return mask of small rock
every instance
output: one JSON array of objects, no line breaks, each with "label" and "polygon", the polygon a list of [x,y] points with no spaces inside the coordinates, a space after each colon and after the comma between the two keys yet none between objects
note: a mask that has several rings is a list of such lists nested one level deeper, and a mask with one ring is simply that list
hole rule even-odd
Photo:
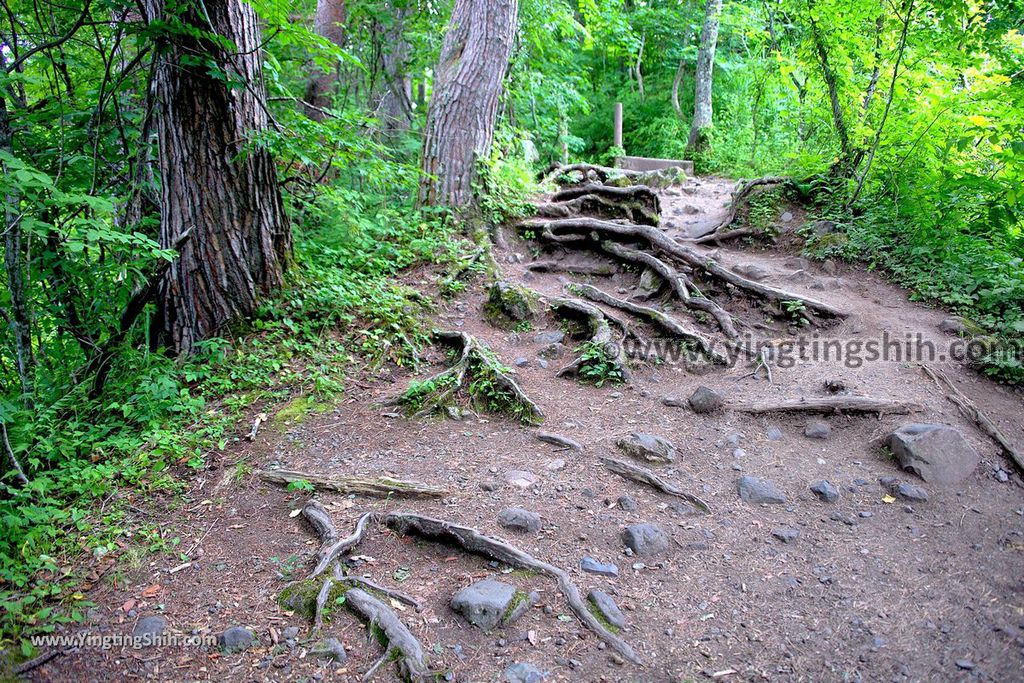
[{"label": "small rock", "polygon": [[837,488],[827,480],[820,480],[810,484],[810,490],[821,500],[828,503],[832,503],[839,499],[839,492]]},{"label": "small rock", "polygon": [[687,404],[687,400],[676,396],[667,395],[662,398],[663,405],[670,407],[685,407]]},{"label": "small rock", "polygon": [[840,393],[846,390],[846,386],[845,382],[839,379],[832,378],[824,381],[824,388],[831,393]]},{"label": "small rock", "polygon": [[748,476],[739,478],[737,486],[739,495],[743,501],[753,504],[781,504],[786,502],[787,498],[771,480]]},{"label": "small rock", "polygon": [[515,531],[525,533],[538,533],[541,527],[541,517],[536,513],[519,508],[514,508],[510,507],[503,510],[497,515],[497,523],[504,528]]},{"label": "small rock", "polygon": [[255,636],[249,629],[238,626],[227,628],[219,638],[220,647],[227,652],[235,652],[244,650],[250,647],[255,641]]},{"label": "small rock", "polygon": [[832,513],[830,518],[834,521],[838,521],[848,526],[856,526],[856,520],[852,516],[841,513],[838,510]]},{"label": "small rock", "polygon": [[957,317],[950,317],[941,321],[938,326],[938,329],[943,332],[949,334],[962,334],[967,330],[962,319]]},{"label": "small rock", "polygon": [[770,426],[768,429],[766,434],[768,439],[772,441],[779,441],[783,439],[783,433],[779,427],[775,426]]},{"label": "small rock", "polygon": [[635,498],[628,495],[622,495],[617,500],[617,504],[619,508],[625,511],[634,511],[638,509],[638,504]]},{"label": "small rock", "polygon": [[691,215],[697,215],[703,211],[697,206],[693,204],[685,204],[682,208],[683,213]]},{"label": "small rock", "polygon": [[600,590],[594,589],[589,592],[588,598],[591,602],[598,610],[608,623],[616,627],[621,628],[625,627],[625,617],[611,596]]},{"label": "small rock", "polygon": [[790,543],[798,539],[801,531],[795,528],[784,527],[782,528],[778,528],[772,531],[772,535],[784,543]]},{"label": "small rock", "polygon": [[705,386],[701,386],[688,398],[688,404],[695,413],[702,414],[711,413],[720,409],[724,404],[724,399],[720,394]]},{"label": "small rock", "polygon": [[552,343],[544,347],[538,354],[543,359],[554,359],[563,357],[567,350],[566,346],[560,343]]},{"label": "small rock", "polygon": [[167,621],[163,616],[155,615],[144,617],[139,620],[134,629],[132,634],[138,645],[142,647],[148,647],[156,644],[157,638],[166,631],[167,625]]},{"label": "small rock", "polygon": [[630,436],[619,440],[616,445],[625,453],[630,456],[653,464],[662,464],[674,462],[677,457],[677,451],[674,445],[667,440],[657,436],[645,433],[633,432]]},{"label": "small rock", "polygon": [[975,665],[973,661],[969,659],[958,659],[955,663],[958,668],[960,669],[969,671],[974,669]]},{"label": "small rock", "polygon": [[764,268],[756,264],[741,264],[734,267],[733,270],[737,274],[750,280],[759,281],[763,280],[769,277],[770,273]]},{"label": "small rock", "polygon": [[873,512],[869,511],[860,511],[857,515],[861,518],[869,518],[873,517]]},{"label": "small rock", "polygon": [[655,555],[667,551],[669,547],[669,538],[657,524],[634,524],[624,529],[621,536],[624,545],[636,555]]},{"label": "small rock", "polygon": [[503,475],[505,480],[508,484],[517,488],[526,489],[530,488],[540,482],[540,478],[532,472],[519,470],[507,470]]},{"label": "small rock", "polygon": [[548,471],[554,472],[559,471],[565,468],[567,462],[563,459],[559,458],[551,461],[546,464],[545,467]]},{"label": "small rock", "polygon": [[980,461],[980,456],[957,429],[946,425],[909,423],[898,428],[889,438],[889,446],[902,468],[913,472],[927,482],[943,486],[955,485],[965,480],[973,471]]},{"label": "small rock", "polygon": [[880,484],[891,494],[903,500],[911,502],[927,502],[929,496],[926,490],[921,487],[906,482],[900,481],[893,477],[883,477],[879,479]]},{"label": "small rock", "polygon": [[528,359],[524,357],[519,357],[514,360],[514,365],[518,367],[522,367],[528,364]]},{"label": "small rock", "polygon": [[830,427],[827,422],[820,420],[811,420],[805,427],[804,434],[807,438],[816,439],[826,439],[830,434]]},{"label": "small rock", "polygon": [[784,223],[788,223],[792,221],[794,217],[791,211],[784,211],[780,217],[780,221]]},{"label": "small rock", "polygon": [[582,558],[580,565],[582,571],[594,574],[611,577],[617,577],[619,574],[619,569],[615,564],[607,563],[602,563],[592,557],[586,556]]},{"label": "small rock", "polygon": [[536,435],[540,441],[567,449],[581,451],[583,448],[581,444],[571,438],[558,434],[549,432],[539,431]]},{"label": "small rock", "polygon": [[516,589],[511,585],[491,579],[485,579],[472,584],[461,590],[452,598],[451,605],[452,609],[462,615],[469,623],[487,631],[494,629],[501,621],[516,594]]},{"label": "small rock", "polygon": [[548,361],[542,358],[537,358],[536,361],[537,366],[543,369],[548,369],[549,365]]},{"label": "small rock", "polygon": [[343,664],[347,662],[348,657],[343,645],[336,637],[327,637],[317,642],[310,651],[310,654],[320,659],[331,661],[339,664]]},{"label": "small rock", "polygon": [[541,683],[548,674],[542,672],[531,664],[523,662],[519,662],[507,667],[502,674],[502,679],[503,683]]},{"label": "small rock", "polygon": [[994,477],[997,481],[1001,483],[1005,483],[1009,481],[1009,475],[1006,471],[1001,468],[997,468],[994,473]]},{"label": "small rock", "polygon": [[281,635],[282,638],[287,641],[296,639],[299,632],[299,628],[294,626],[286,628],[282,630]]},{"label": "small rock", "polygon": [[534,336],[534,342],[541,344],[560,344],[565,338],[565,333],[560,330],[554,330],[552,331],[540,332]]}]

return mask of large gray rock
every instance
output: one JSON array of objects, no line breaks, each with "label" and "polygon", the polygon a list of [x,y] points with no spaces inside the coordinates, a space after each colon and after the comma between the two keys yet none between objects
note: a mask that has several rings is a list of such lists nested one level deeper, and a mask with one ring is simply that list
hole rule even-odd
[{"label": "large gray rock", "polygon": [[459,613],[470,623],[486,631],[492,630],[499,624],[515,597],[516,589],[511,585],[490,579],[486,579],[472,584],[458,592],[452,599],[451,604],[452,609]]},{"label": "large gray rock", "polygon": [[140,647],[147,647],[155,645],[156,639],[166,631],[167,625],[167,621],[163,616],[155,615],[140,618],[133,631],[133,636]]},{"label": "large gray rock", "polygon": [[227,628],[219,638],[220,647],[227,652],[236,652],[244,650],[252,646],[255,640],[255,636],[248,628],[237,626]]},{"label": "large gray rock", "polygon": [[674,445],[666,439],[646,433],[634,432],[628,437],[622,438],[616,444],[623,452],[632,457],[654,464],[663,464],[675,462],[678,452]]},{"label": "large gray rock", "polygon": [[603,576],[616,577],[619,575],[619,569],[615,564],[609,563],[603,563],[590,556],[586,556],[581,559],[580,567],[582,571]]},{"label": "large gray rock", "polygon": [[669,547],[669,540],[667,534],[656,524],[634,524],[625,528],[622,533],[622,540],[625,546],[631,550],[637,555],[655,555],[667,551]]},{"label": "large gray rock", "polygon": [[612,597],[603,591],[597,589],[593,589],[588,593],[588,598],[608,623],[618,628],[623,628],[625,625],[625,618],[622,612]]},{"label": "large gray rock", "polygon": [[310,651],[312,655],[323,660],[332,661],[342,665],[347,661],[348,657],[343,645],[336,637],[327,637],[317,642]]},{"label": "large gray rock", "polygon": [[696,413],[704,414],[714,412],[722,408],[724,404],[724,399],[721,395],[710,388],[705,386],[701,386],[689,397],[688,402],[692,410]]},{"label": "large gray rock", "polygon": [[506,508],[499,513],[497,517],[497,521],[500,526],[515,531],[526,533],[537,533],[541,527],[541,517],[536,513],[519,508]]},{"label": "large gray rock", "polygon": [[542,672],[531,664],[523,662],[519,662],[509,666],[504,671],[502,675],[502,683],[540,683],[546,678],[547,674]]},{"label": "large gray rock", "polygon": [[749,476],[740,477],[737,485],[738,493],[742,500],[754,504],[781,504],[786,502],[786,495],[770,480]]},{"label": "large gray rock", "polygon": [[901,426],[889,437],[889,446],[901,467],[916,474],[927,482],[942,486],[955,485],[965,480],[979,464],[980,456],[957,429],[946,425],[936,424],[907,423]]}]

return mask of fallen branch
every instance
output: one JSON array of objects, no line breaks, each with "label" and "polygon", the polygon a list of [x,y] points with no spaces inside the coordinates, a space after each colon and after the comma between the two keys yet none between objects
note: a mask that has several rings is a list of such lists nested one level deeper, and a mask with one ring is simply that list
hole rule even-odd
[{"label": "fallen branch", "polygon": [[16,478],[22,486],[29,486],[29,481],[14,452],[10,443],[6,423],[0,421],[0,432],[2,432],[3,443],[9,466],[14,473]]},{"label": "fallen branch", "polygon": [[582,451],[583,449],[582,445],[570,438],[557,434],[540,431],[536,433],[537,439],[543,442],[558,446],[564,449]]},{"label": "fallen branch", "polygon": [[[348,608],[365,619],[371,633],[381,632],[386,640],[386,655],[392,651],[397,651],[400,655],[396,660],[399,676],[404,680],[413,683],[425,682],[434,680],[424,660],[423,648],[419,641],[399,619],[391,608],[361,589],[354,588],[347,591],[345,603]],[[375,671],[375,667],[367,673],[368,677]]]},{"label": "fallen branch", "polygon": [[942,389],[943,385],[947,387],[946,396],[958,409],[963,416],[975,422],[979,429],[998,443],[1015,464],[1020,472],[1024,474],[1024,454],[1017,450],[1009,440],[984,412],[970,399],[959,390],[945,374],[922,363],[922,370]]},{"label": "fallen branch", "polygon": [[377,518],[373,513],[364,513],[358,520],[353,534],[347,537],[339,539],[331,543],[323,545],[318,553],[316,565],[308,578],[314,578],[323,573],[331,563],[336,561],[339,557],[358,545],[366,535],[370,524],[376,522]]},{"label": "fallen branch", "polygon": [[413,535],[457,546],[467,552],[502,562],[513,567],[532,570],[555,579],[569,607],[581,622],[623,657],[637,664],[643,663],[626,642],[606,629],[602,623],[590,612],[577,588],[564,570],[535,558],[529,554],[499,539],[484,535],[474,529],[439,519],[432,518],[409,512],[394,512],[384,516],[381,522],[402,535]]},{"label": "fallen branch", "polygon": [[666,494],[684,499],[705,513],[710,513],[710,506],[697,496],[684,492],[661,478],[650,470],[644,467],[609,457],[603,455],[600,459],[607,469],[627,479],[648,485]]},{"label": "fallen branch", "polygon": [[922,409],[919,404],[866,397],[825,397],[821,398],[804,398],[771,403],[754,404],[746,403],[727,403],[725,408],[750,414],[760,414],[782,412],[825,413],[857,413],[902,414],[918,411]]},{"label": "fallen branch", "polygon": [[356,494],[383,497],[444,497],[450,493],[447,489],[414,481],[401,480],[388,477],[369,478],[354,476],[330,477],[298,471],[282,470],[260,470],[257,475],[263,480],[272,483],[286,485],[296,482],[305,482],[312,485],[314,489],[331,491],[344,494]]}]

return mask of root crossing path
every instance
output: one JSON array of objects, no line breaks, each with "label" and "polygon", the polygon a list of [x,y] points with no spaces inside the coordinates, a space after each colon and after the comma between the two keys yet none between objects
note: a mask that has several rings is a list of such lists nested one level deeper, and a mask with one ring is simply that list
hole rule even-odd
[{"label": "root crossing path", "polygon": [[[437,296],[439,341],[458,340],[454,357],[438,344],[419,373],[389,368],[356,376],[340,404],[228,448],[217,467],[201,473],[184,506],[146,511],[178,546],[93,588],[87,623],[63,631],[123,634],[161,622],[165,633],[219,635],[240,626],[253,637],[239,650],[166,643],[142,650],[71,649],[26,674],[36,680],[390,680],[519,681],[579,681],[824,681],[1019,680],[1024,664],[1024,487],[993,432],[1018,449],[1024,443],[1022,394],[991,382],[944,354],[956,338],[939,329],[949,314],[910,302],[901,290],[855,265],[807,260],[798,253],[798,229],[814,220],[801,207],[781,205],[770,219],[779,244],[728,240],[720,247],[698,242],[731,216],[732,181],[710,178],[665,182],[581,166],[552,173],[562,187],[537,201],[541,215],[505,229],[505,247],[495,251],[503,283],[497,303],[511,291],[526,297],[497,316],[489,283],[473,282],[453,301]],[[979,459],[956,483],[938,484],[901,469],[887,448],[890,433],[908,423],[944,425],[956,430]],[[935,357],[897,356],[896,346],[919,336]],[[311,474],[312,493],[273,471]],[[865,345],[890,343],[886,359],[870,360]]]}]

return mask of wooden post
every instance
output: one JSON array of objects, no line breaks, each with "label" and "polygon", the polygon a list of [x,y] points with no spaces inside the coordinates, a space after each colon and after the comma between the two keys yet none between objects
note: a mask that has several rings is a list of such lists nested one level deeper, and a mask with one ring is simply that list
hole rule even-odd
[{"label": "wooden post", "polygon": [[614,114],[614,147],[623,148],[623,137],[622,133],[623,121],[623,106],[621,102],[617,102],[615,105]]}]

